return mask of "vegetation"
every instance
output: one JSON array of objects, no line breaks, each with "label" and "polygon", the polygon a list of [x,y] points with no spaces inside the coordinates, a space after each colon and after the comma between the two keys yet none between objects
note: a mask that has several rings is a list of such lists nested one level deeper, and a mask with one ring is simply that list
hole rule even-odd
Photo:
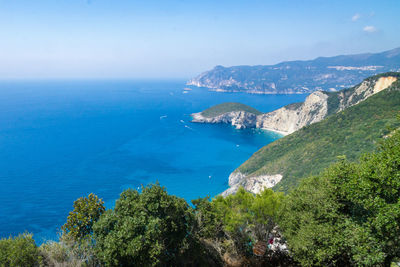
[{"label": "vegetation", "polygon": [[257,115],[259,115],[263,113],[247,105],[239,103],[222,103],[209,108],[205,110],[201,113],[204,117],[209,117],[207,118],[218,116],[228,112],[239,111],[244,111]]},{"label": "vegetation", "polygon": [[40,252],[33,239],[31,234],[20,234],[18,236],[0,240],[0,266],[8,267],[30,266],[40,266],[42,259],[40,255]]},{"label": "vegetation", "polygon": [[269,174],[282,174],[284,178],[274,189],[286,191],[297,186],[301,178],[317,174],[334,162],[339,155],[344,155],[351,161],[357,160],[363,152],[373,151],[377,141],[381,139],[393,129],[399,127],[400,123],[395,117],[400,113],[400,83],[398,80],[389,88],[369,98],[364,101],[341,112],[330,116],[326,120],[307,126],[264,147],[258,151],[237,169],[249,176],[255,176]]},{"label": "vegetation", "polygon": [[127,190],[122,193],[119,200],[116,203],[115,209],[107,211],[94,226],[94,237],[96,241],[96,254],[101,262],[111,266],[127,266],[133,262],[138,265],[153,266],[163,263],[173,264],[183,246],[184,241],[189,233],[192,218],[188,204],[183,199],[168,195],[164,188],[156,185],[144,188],[141,194],[135,190]]},{"label": "vegetation", "polygon": [[390,266],[393,260],[400,257],[400,133],[399,131],[381,145],[378,153],[367,154],[362,157],[359,163],[352,163],[343,158],[319,175],[309,178],[302,182],[300,186],[288,195],[283,203],[279,223],[293,256],[304,266],[322,266],[327,265],[346,266],[350,265],[373,266]]},{"label": "vegetation", "polygon": [[64,235],[72,240],[77,241],[86,237],[92,233],[92,229],[93,225],[99,218],[101,214],[105,212],[104,202],[95,195],[90,193],[89,196],[80,198],[73,203],[74,210],[69,213],[66,224],[62,226],[62,230],[64,231]]},{"label": "vegetation", "polygon": [[197,223],[197,230],[196,234],[199,239],[212,245],[220,258],[226,261],[244,265],[248,264],[252,265],[257,262],[267,264],[291,261],[285,253],[280,254],[269,250],[265,257],[258,258],[253,255],[252,249],[254,244],[258,241],[266,241],[273,235],[276,228],[276,219],[283,196],[283,193],[276,193],[269,189],[265,190],[259,194],[255,195],[248,192],[241,187],[236,194],[225,197],[218,196],[210,202],[208,199],[200,199],[192,201],[195,207],[194,212]]}]

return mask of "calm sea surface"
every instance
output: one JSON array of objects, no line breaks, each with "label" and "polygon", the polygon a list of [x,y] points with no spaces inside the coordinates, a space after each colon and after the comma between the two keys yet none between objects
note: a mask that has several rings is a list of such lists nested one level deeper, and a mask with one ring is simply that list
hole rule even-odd
[{"label": "calm sea surface", "polygon": [[48,239],[55,239],[57,232],[72,208],[73,201],[92,192],[103,198],[108,208],[113,206],[121,191],[158,181],[171,193],[189,201],[198,197],[215,196],[227,188],[229,174],[257,150],[280,137],[275,133],[259,130],[238,130],[226,125],[191,124],[189,113],[198,112],[212,105],[227,101],[242,102],[263,111],[270,111],[287,104],[304,100],[305,95],[258,95],[218,93],[196,88],[184,94],[184,81],[60,81],[6,82],[2,81],[0,88],[0,238],[26,231],[32,232],[36,241],[40,243]]}]

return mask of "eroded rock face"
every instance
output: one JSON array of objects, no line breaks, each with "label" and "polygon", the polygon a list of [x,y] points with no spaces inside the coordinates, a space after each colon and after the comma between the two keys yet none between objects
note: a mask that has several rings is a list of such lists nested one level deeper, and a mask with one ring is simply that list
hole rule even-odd
[{"label": "eroded rock face", "polygon": [[328,110],[328,106],[327,102],[328,96],[327,94],[321,91],[316,91],[307,97],[304,103],[300,104],[298,107],[294,108],[283,107],[277,110],[264,114],[257,116],[257,128],[263,128],[269,130],[277,131],[282,132],[286,134],[290,134],[299,129],[310,124],[320,121],[326,117]]},{"label": "eroded rock face", "polygon": [[234,126],[238,129],[251,128],[255,128],[256,126],[257,116],[254,114],[249,112],[243,111],[235,111],[231,112],[228,112],[221,115],[209,118],[210,117],[205,117],[200,113],[196,113],[192,114],[192,122],[203,123],[225,123],[230,124]]},{"label": "eroded rock face", "polygon": [[236,171],[229,176],[229,186],[231,186],[220,195],[224,196],[224,197],[231,194],[235,194],[241,185],[246,191],[248,191],[257,194],[264,190],[266,188],[271,188],[277,184],[282,178],[281,174],[247,177],[242,172]]},{"label": "eroded rock face", "polygon": [[371,96],[391,86],[398,78],[391,76],[386,77],[381,77],[375,81],[367,81],[369,80],[363,82],[357,87],[355,89],[350,95],[346,95],[346,92],[339,92],[338,96],[340,101],[339,108],[338,112],[342,111],[350,106],[355,105],[361,102]]}]

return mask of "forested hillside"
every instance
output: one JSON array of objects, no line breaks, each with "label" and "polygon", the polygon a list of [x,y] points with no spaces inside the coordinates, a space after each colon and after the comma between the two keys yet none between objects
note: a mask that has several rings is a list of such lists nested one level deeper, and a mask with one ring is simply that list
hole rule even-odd
[{"label": "forested hillside", "polygon": [[332,115],[320,122],[307,126],[264,147],[258,151],[248,160],[239,167],[235,172],[241,172],[249,177],[263,175],[283,174],[283,178],[274,189],[287,191],[298,184],[301,178],[317,174],[332,163],[336,161],[338,156],[345,156],[350,160],[354,161],[364,152],[372,151],[377,143],[392,130],[400,125],[396,117],[400,114],[400,84],[398,80],[391,87],[372,96],[366,100],[339,113]]}]

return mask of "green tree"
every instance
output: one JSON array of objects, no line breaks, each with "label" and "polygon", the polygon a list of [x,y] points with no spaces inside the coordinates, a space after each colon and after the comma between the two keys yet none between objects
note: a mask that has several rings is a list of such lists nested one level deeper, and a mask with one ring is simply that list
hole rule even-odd
[{"label": "green tree", "polygon": [[114,210],[108,210],[102,215],[100,219],[94,226],[94,234],[96,242],[96,255],[106,266],[153,266],[161,264],[172,264],[178,257],[184,245],[186,237],[190,235],[189,231],[193,222],[191,210],[185,200],[174,196],[168,195],[165,189],[157,184],[142,188],[142,193],[129,189],[123,192],[117,201]]},{"label": "green tree", "polygon": [[77,241],[92,234],[92,228],[94,223],[100,218],[101,214],[105,212],[104,202],[95,195],[96,194],[91,193],[86,197],[82,197],[76,200],[73,205],[74,210],[70,212],[66,223],[62,226],[62,230],[68,239],[72,239],[73,241]]},{"label": "green tree", "polygon": [[13,238],[3,239],[0,240],[0,266],[5,267],[10,267],[17,266],[15,267],[24,266],[39,266],[42,260],[40,255],[39,250],[34,241],[31,234],[21,234]]}]

